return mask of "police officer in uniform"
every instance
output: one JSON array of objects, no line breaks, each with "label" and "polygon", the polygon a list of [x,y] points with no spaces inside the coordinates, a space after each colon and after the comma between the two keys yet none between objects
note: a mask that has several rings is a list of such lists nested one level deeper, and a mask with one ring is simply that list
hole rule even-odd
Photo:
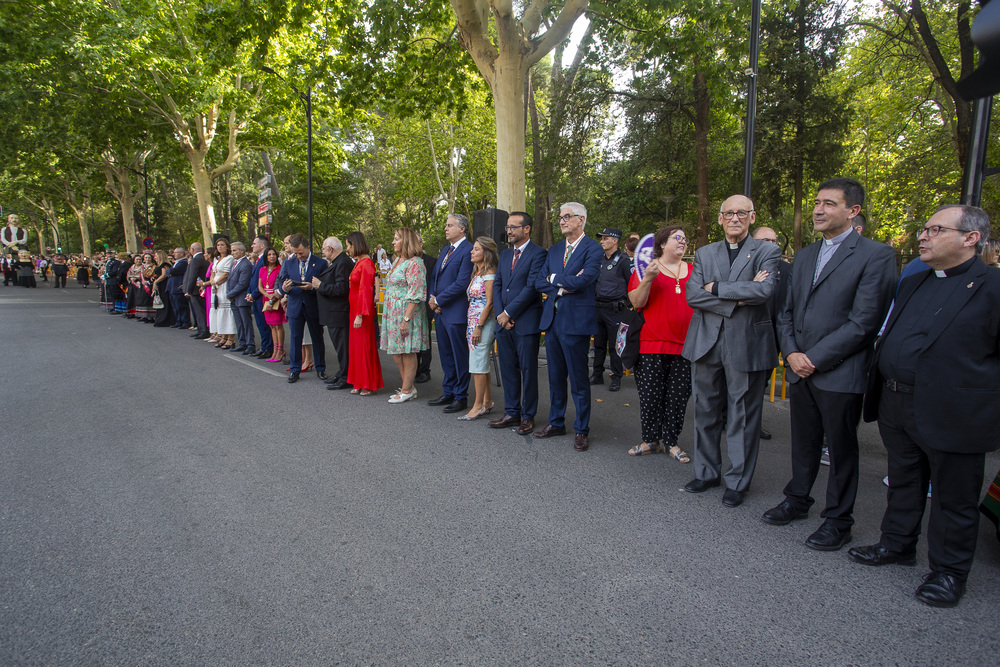
[{"label": "police officer in uniform", "polygon": [[599,239],[604,252],[599,278],[595,286],[598,321],[598,332],[594,339],[594,360],[593,373],[590,379],[592,385],[604,383],[604,363],[610,347],[611,380],[609,390],[614,392],[620,389],[623,366],[616,349],[617,332],[627,305],[627,289],[632,270],[628,255],[619,249],[619,243],[623,233],[620,229],[607,227],[600,233]]}]

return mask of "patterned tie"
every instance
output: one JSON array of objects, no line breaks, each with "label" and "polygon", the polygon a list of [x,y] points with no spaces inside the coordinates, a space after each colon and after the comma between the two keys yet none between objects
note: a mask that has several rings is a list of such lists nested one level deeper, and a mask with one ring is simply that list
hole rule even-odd
[{"label": "patterned tie", "polygon": [[574,247],[567,242],[566,245],[566,250],[564,256],[563,265],[564,269],[574,249]]},{"label": "patterned tie", "polygon": [[516,265],[518,258],[521,253],[520,249],[515,248],[514,251],[513,256],[513,260],[511,266],[511,271],[513,271]]},{"label": "patterned tie", "polygon": [[454,245],[449,245],[448,250],[441,264],[441,271],[444,268],[454,249]]},{"label": "patterned tie", "polygon": [[306,262],[300,260],[300,280],[303,281],[305,280],[305,276],[306,272],[307,264]]}]

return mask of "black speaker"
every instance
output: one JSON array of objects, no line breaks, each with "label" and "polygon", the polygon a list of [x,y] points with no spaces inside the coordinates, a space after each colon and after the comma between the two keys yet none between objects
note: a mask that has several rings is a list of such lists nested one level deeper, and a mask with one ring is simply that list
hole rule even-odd
[{"label": "black speaker", "polygon": [[494,240],[500,250],[507,248],[507,236],[505,228],[509,213],[500,209],[488,208],[475,211],[473,215],[473,242],[480,236],[486,236]]}]

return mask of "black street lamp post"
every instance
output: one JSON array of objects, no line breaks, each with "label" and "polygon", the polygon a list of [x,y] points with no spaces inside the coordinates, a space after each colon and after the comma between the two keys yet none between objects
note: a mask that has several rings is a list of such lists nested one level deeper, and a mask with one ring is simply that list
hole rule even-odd
[{"label": "black street lamp post", "polygon": [[304,103],[307,123],[307,188],[308,210],[308,237],[310,250],[312,245],[314,228],[313,219],[313,190],[312,167],[313,163],[312,152],[312,120],[311,87],[307,87],[305,94],[298,90],[295,85],[288,81],[269,66],[262,66],[261,70],[277,77],[289,85]]}]

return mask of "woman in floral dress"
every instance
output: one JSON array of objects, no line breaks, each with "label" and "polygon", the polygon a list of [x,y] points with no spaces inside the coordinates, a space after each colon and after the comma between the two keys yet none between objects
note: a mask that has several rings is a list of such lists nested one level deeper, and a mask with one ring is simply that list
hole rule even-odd
[{"label": "woman in floral dress", "polygon": [[396,230],[393,242],[395,260],[387,274],[381,341],[381,347],[392,355],[401,376],[401,388],[388,399],[388,403],[402,403],[416,398],[417,394],[414,382],[417,366],[417,353],[429,348],[429,329],[424,304],[427,299],[426,270],[421,257],[422,245],[418,236],[413,230],[405,227]]}]

